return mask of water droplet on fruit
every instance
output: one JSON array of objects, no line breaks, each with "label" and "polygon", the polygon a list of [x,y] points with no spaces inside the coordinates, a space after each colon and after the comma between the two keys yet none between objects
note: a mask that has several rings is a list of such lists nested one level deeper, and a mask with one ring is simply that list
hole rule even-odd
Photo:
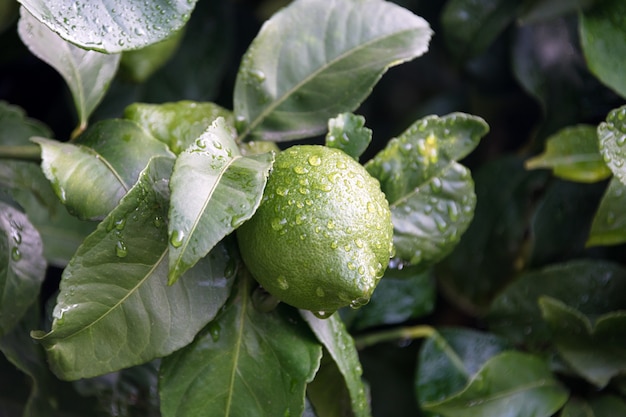
[{"label": "water droplet on fruit", "polygon": [[277,283],[280,289],[285,290],[286,290],[289,288],[289,284],[284,276],[279,276],[277,279]]},{"label": "water droplet on fruit", "polygon": [[332,241],[330,245],[331,249],[337,249],[338,247],[338,242],[336,241]]},{"label": "water droplet on fruit", "polygon": [[361,297],[363,298],[358,298],[350,302],[350,306],[352,309],[356,309],[360,308],[369,303],[370,299],[365,297]]},{"label": "water droplet on fruit", "polygon": [[308,173],[309,170],[305,167],[301,166],[295,166],[293,169],[293,170],[296,174],[301,175]]},{"label": "water droplet on fruit", "polygon": [[319,297],[323,297],[325,296],[325,292],[322,287],[317,287],[316,290],[316,295]]},{"label": "water droplet on fruit", "polygon": [[312,155],[308,157],[308,163],[312,166],[319,166],[321,163],[321,158],[317,155]]},{"label": "water droplet on fruit", "polygon": [[273,220],[272,218],[271,225],[272,229],[279,231],[284,228],[284,227],[287,222],[286,218],[274,218]]},{"label": "water droplet on fruit", "polygon": [[441,192],[443,185],[441,179],[435,177],[431,180],[430,184],[430,187],[432,192],[437,193]]},{"label": "water droplet on fruit", "polygon": [[277,187],[276,192],[278,195],[282,196],[286,196],[288,194],[289,190],[287,188],[281,187]]},{"label": "water droplet on fruit", "polygon": [[335,312],[333,311],[316,311],[318,312],[313,312],[313,313],[317,318],[322,319],[326,319],[330,317]]},{"label": "water droplet on fruit", "polygon": [[184,240],[185,235],[183,231],[181,230],[174,230],[171,234],[170,239],[170,243],[173,247],[177,248],[181,247]]}]

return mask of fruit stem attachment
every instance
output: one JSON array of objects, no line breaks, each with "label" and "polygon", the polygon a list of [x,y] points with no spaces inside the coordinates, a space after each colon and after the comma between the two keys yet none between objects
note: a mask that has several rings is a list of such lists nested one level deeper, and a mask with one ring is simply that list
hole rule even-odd
[{"label": "fruit stem attachment", "polygon": [[9,145],[5,146],[0,146],[0,158],[16,159],[20,160],[33,161],[39,162],[41,159],[41,148],[37,145],[32,145],[12,146]]},{"label": "fruit stem attachment", "polygon": [[401,327],[364,335],[355,338],[355,344],[358,350],[362,349],[375,344],[388,341],[401,340],[410,340],[430,337],[436,333],[436,331],[433,327],[426,325],[417,325],[419,326]]}]

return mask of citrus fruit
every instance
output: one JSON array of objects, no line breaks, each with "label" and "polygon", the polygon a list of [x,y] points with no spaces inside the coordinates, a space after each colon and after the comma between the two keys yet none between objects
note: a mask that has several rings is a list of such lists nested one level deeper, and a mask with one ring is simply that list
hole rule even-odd
[{"label": "citrus fruit", "polygon": [[268,180],[262,201],[255,214],[237,230],[237,234],[241,255],[253,277],[271,294],[285,303],[323,315],[349,305],[356,308],[368,302],[389,261],[392,245],[393,228],[389,206],[378,182],[355,160],[340,150],[316,145],[296,145],[278,154]]}]

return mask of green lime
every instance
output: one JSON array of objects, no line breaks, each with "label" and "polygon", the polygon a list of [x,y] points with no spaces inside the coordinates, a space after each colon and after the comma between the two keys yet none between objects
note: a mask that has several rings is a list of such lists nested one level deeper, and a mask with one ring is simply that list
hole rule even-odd
[{"label": "green lime", "polygon": [[317,145],[301,145],[292,147],[278,154],[260,205],[254,216],[237,230],[240,251],[244,261],[253,276],[267,291],[285,303],[323,315],[349,305],[356,308],[368,302],[374,289],[387,267],[392,249],[393,228],[389,206],[378,182],[355,160],[340,150]]}]

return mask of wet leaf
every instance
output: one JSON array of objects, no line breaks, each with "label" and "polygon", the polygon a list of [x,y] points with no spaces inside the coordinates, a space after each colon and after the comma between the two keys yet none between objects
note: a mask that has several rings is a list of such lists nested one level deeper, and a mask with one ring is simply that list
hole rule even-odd
[{"label": "wet leaf", "polygon": [[313,136],[324,132],[328,119],[340,113],[355,110],[388,68],[422,55],[427,49],[431,34],[430,27],[426,21],[398,5],[378,0],[321,2],[314,0],[303,0],[291,4],[278,12],[266,22],[244,56],[237,77],[234,94],[234,111],[238,118],[240,138],[279,141]]},{"label": "wet leaf", "polygon": [[623,208],[626,203],[626,185],[621,181],[614,177],[610,182],[602,199],[595,215],[586,245],[590,247],[602,245],[616,245],[626,242],[626,217],[623,213]]},{"label": "wet leaf", "polygon": [[216,319],[206,326],[191,345],[163,359],[160,378],[161,410],[164,417],[225,416],[299,416],[303,414],[306,383],[311,381],[319,366],[321,355],[321,348],[294,310],[284,305],[271,312],[261,312],[255,309],[251,300],[252,280],[241,277],[236,293]]},{"label": "wet leaf", "polygon": [[598,134],[600,151],[606,163],[615,176],[626,185],[626,168],[625,164],[626,160],[626,106],[611,111],[604,122],[599,125],[597,130]]},{"label": "wet leaf", "polygon": [[260,203],[274,157],[273,153],[268,153],[246,157],[242,156],[234,140],[234,134],[223,118],[219,118],[185,152],[181,153],[176,161],[170,184],[172,192],[168,227],[170,238],[169,263],[169,283],[173,284],[180,276],[202,258],[221,240],[253,215]]},{"label": "wet leaf", "polygon": [[326,136],[326,146],[340,149],[357,160],[368,146],[372,139],[372,131],[365,127],[365,117],[348,113],[343,113],[328,121],[328,132]]}]

